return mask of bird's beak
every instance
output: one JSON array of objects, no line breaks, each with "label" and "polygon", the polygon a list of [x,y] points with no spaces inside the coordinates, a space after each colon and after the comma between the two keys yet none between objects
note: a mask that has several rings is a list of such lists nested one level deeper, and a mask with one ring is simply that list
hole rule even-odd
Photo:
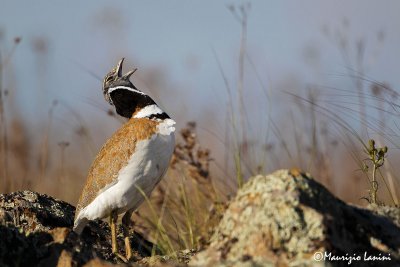
[{"label": "bird's beak", "polygon": [[111,73],[113,73],[113,75],[119,78],[129,79],[132,74],[136,72],[137,68],[134,69],[123,75],[122,74],[122,68],[124,60],[124,58],[122,58],[112,70]]},{"label": "bird's beak", "polygon": [[113,70],[116,75],[117,73],[117,77],[121,77],[122,75],[122,67],[124,59],[123,57],[118,63],[114,69]]},{"label": "bird's beak", "polygon": [[128,79],[129,79],[132,74],[136,72],[137,68],[134,69],[130,71],[124,75],[123,74],[123,78]]}]

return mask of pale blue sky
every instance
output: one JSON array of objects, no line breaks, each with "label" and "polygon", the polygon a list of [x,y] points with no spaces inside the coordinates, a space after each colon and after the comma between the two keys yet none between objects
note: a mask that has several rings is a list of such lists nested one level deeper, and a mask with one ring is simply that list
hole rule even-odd
[{"label": "pale blue sky", "polygon": [[[176,121],[179,128],[189,120],[197,121],[202,145],[211,149],[216,168],[224,170],[224,165],[234,154],[226,144],[226,136],[235,139],[227,110],[229,98],[213,50],[217,56],[233,92],[238,78],[238,59],[241,31],[240,26],[226,5],[244,3],[248,1],[175,1],[132,0],[120,1],[0,0],[0,51],[6,58],[13,45],[13,39],[18,36],[23,38],[5,69],[4,85],[11,91],[6,102],[6,116],[11,130],[10,116],[17,112],[26,121],[24,125],[31,143],[30,154],[35,164],[48,134],[52,153],[48,155],[56,168],[61,161],[58,142],[67,141],[71,143],[66,153],[67,165],[77,166],[85,173],[97,151],[121,123],[103,112],[110,107],[103,98],[101,90],[101,79],[122,56],[126,57],[125,69],[135,67],[139,69],[132,78],[135,85],[155,98]],[[318,84],[320,89],[334,88],[320,103],[332,113],[339,114],[355,128],[359,125],[358,100],[354,83],[349,76],[348,67],[354,67],[357,52],[356,45],[362,39],[365,46],[365,55],[363,63],[365,78],[389,83],[396,91],[400,86],[400,0],[375,1],[321,0],[266,1],[251,1],[248,24],[247,53],[254,66],[247,59],[245,66],[244,96],[250,123],[247,138],[255,153],[248,156],[252,164],[267,164],[266,168],[293,167],[280,142],[285,139],[291,148],[298,147],[292,142],[302,141],[301,151],[293,149],[294,153],[306,151],[311,138],[312,119],[308,109],[300,109],[284,91],[302,95],[309,84]],[[342,165],[335,165],[347,159],[340,149],[331,155],[336,177],[348,177]],[[330,118],[324,117],[317,130],[328,130],[335,142],[342,137],[335,132],[336,125]],[[347,40],[349,64],[345,62],[338,46],[339,34]],[[47,53],[40,55],[32,49],[36,40],[46,40],[48,48]],[[398,135],[398,124],[387,121],[385,132],[395,139]],[[282,131],[271,133],[269,114]],[[50,103],[55,99],[62,103],[55,108],[49,121]],[[266,155],[264,144],[275,144],[274,153]],[[90,138],[81,137],[80,124],[88,128]],[[345,185],[336,191],[351,189],[345,179],[337,179]],[[267,101],[263,90],[267,90],[272,97]],[[11,110],[11,99],[15,99],[17,105]],[[156,84],[154,76],[158,72],[160,78]],[[395,128],[395,133],[389,132],[388,125]],[[57,181],[53,176],[44,183]],[[382,115],[374,109],[370,115]],[[352,173],[356,167],[346,164]],[[378,129],[381,121],[376,122],[371,120]],[[387,142],[389,149],[393,154],[392,144]],[[74,176],[71,183],[81,176]],[[379,104],[371,101],[370,106]],[[398,122],[397,114],[392,117]],[[243,114],[236,110],[236,116]],[[215,177],[228,177],[224,174]],[[299,154],[300,161],[305,159]]]},{"label": "pale blue sky", "polygon": [[[139,67],[136,80],[143,78],[140,71],[162,66],[166,72],[168,83],[165,88],[177,87],[184,94],[180,97],[175,91],[172,99],[161,100],[163,106],[174,106],[170,112],[175,113],[185,110],[188,119],[195,118],[204,107],[214,107],[219,111],[221,106],[225,107],[227,99],[226,92],[213,52],[215,50],[230,82],[234,85],[237,78],[237,58],[240,41],[240,25],[228,10],[227,5],[241,1],[20,1],[2,1],[0,12],[0,27],[6,36],[1,45],[7,44],[10,49],[13,37],[21,35],[22,41],[12,57],[12,64],[8,70],[16,76],[6,77],[6,83],[14,80],[17,97],[29,114],[34,114],[37,107],[35,98],[44,98],[43,104],[48,106],[51,100],[58,99],[66,102],[77,111],[97,112],[88,102],[88,97],[103,107],[107,107],[99,92],[101,84],[88,73],[85,68],[102,77],[120,56],[125,56],[128,67]],[[265,84],[272,90],[289,76],[295,76],[301,83],[313,82],[336,86],[346,86],[337,76],[346,73],[345,65],[335,44],[335,38],[329,38],[322,32],[327,29],[333,37],[337,29],[343,29],[343,20],[349,21],[348,35],[353,58],[355,54],[354,43],[362,36],[366,41],[366,54],[367,76],[399,87],[400,37],[399,1],[260,1],[250,1],[252,6],[249,14],[248,29],[248,52],[255,64]],[[39,58],[32,51],[32,41],[36,38],[44,38],[48,40],[49,52],[44,58]],[[249,65],[247,71],[249,91],[255,83]],[[318,57],[310,63],[305,60],[305,50]],[[377,33],[383,30],[385,38],[382,45],[377,40]],[[252,96],[257,99],[259,91]],[[44,65],[43,70],[37,67]]]}]

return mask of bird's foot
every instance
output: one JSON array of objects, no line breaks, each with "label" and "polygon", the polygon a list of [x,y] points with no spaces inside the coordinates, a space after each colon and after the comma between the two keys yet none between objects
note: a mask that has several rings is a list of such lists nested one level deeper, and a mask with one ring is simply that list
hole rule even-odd
[{"label": "bird's foot", "polygon": [[113,252],[114,255],[121,259],[124,263],[128,263],[129,261],[129,259],[117,252]]},{"label": "bird's foot", "polygon": [[125,238],[125,243],[126,257],[128,260],[129,261],[132,257],[132,251],[130,243],[130,240],[128,236],[126,237]]}]

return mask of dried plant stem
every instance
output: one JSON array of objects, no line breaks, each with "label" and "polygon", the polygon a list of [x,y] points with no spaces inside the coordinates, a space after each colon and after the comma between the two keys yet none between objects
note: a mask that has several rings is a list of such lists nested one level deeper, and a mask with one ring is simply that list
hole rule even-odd
[{"label": "dried plant stem", "polygon": [[241,136],[242,134],[242,141],[246,140],[245,138],[246,132],[245,123],[245,119],[244,112],[245,114],[244,101],[244,93],[243,95],[244,87],[244,60],[246,48],[247,23],[247,12],[248,11],[243,8],[242,15],[240,19],[241,25],[241,38],[239,56],[238,73],[238,77],[239,75],[237,90],[238,88],[238,103],[240,118],[240,123],[242,131]]},{"label": "dried plant stem", "polygon": [[48,165],[49,157],[49,147],[50,137],[52,125],[52,121],[54,109],[56,105],[56,102],[53,102],[48,112],[48,121],[46,130],[44,134],[41,150],[40,159],[40,175],[39,179],[44,179]]},{"label": "dried plant stem", "polygon": [[[244,60],[246,40],[247,18],[246,12],[245,11],[241,20],[242,26],[242,34],[240,50],[239,55],[239,69],[238,92],[238,102],[240,118],[241,131],[242,143],[246,140],[246,129],[244,120],[245,116],[244,117],[245,108],[244,110],[243,90],[244,84],[243,86],[244,80]],[[241,166],[241,147],[239,143],[237,150],[235,153],[235,168],[237,179],[237,183],[239,188],[241,188],[244,182]]]},{"label": "dried plant stem", "polygon": [[376,180],[376,174],[377,166],[374,162],[373,167],[372,177],[371,188],[371,203],[376,204],[377,202],[377,196],[378,184]]},{"label": "dried plant stem", "polygon": [[[372,165],[372,181],[370,181],[370,187],[371,187],[370,191],[369,202],[372,204],[378,204],[377,197],[377,193],[379,185],[376,178],[376,174],[377,170],[384,165],[385,157],[387,153],[388,149],[386,146],[379,148],[375,147],[375,142],[373,139],[369,140],[369,146],[366,151],[369,157],[368,161],[371,161]],[[386,182],[383,178],[383,180],[387,186]]]},{"label": "dried plant stem", "polygon": [[7,135],[7,124],[5,115],[4,102],[3,95],[4,97],[3,86],[3,71],[2,56],[0,51],[0,118],[1,140],[1,147],[2,169],[2,173],[4,184],[4,192],[8,192],[11,190],[12,186],[10,179],[8,177],[8,157],[7,153],[8,149],[7,144],[8,144]]},{"label": "dried plant stem", "polygon": [[[158,243],[165,254],[170,254],[175,258],[177,258],[177,256],[173,246],[171,240],[167,234],[167,232],[162,223],[162,221],[158,215],[154,207],[145,193],[139,186],[136,186],[136,188],[139,192],[144,197],[145,201],[150,209],[153,218],[152,220],[156,226],[157,228],[157,234],[161,239],[161,243]],[[155,252],[155,248],[154,246],[152,253],[153,255]]]},{"label": "dried plant stem", "polygon": [[[385,178],[382,174],[381,170],[379,170],[379,173],[383,182],[384,182],[386,188],[392,201],[395,206],[397,206],[398,205],[396,199],[395,201],[395,197],[394,197],[392,192]],[[391,178],[390,173],[387,173],[387,175],[389,176],[389,180]]]},{"label": "dried plant stem", "polygon": [[388,166],[387,164],[385,165],[386,173],[388,178],[388,182],[390,186],[387,186],[387,188],[393,201],[394,205],[398,206],[399,204],[399,199],[397,195],[395,183],[394,185],[394,179],[392,173],[388,170]]},{"label": "dried plant stem", "polygon": [[[358,78],[356,78],[356,86],[358,93],[359,102],[360,108],[359,113],[360,111],[360,116],[361,122],[366,121],[366,106],[364,92],[364,83],[362,78],[360,78],[364,76],[364,64],[363,62],[364,60],[365,44],[363,40],[359,40],[357,43],[357,48],[356,65],[358,74]],[[366,133],[367,129],[361,125],[361,126]]]},{"label": "dried plant stem", "polygon": [[241,35],[240,48],[238,62],[238,73],[237,96],[237,100],[239,112],[239,132],[235,134],[235,128],[234,130],[234,134],[238,135],[237,142],[237,148],[235,152],[234,159],[235,168],[238,186],[240,188],[243,184],[244,180],[242,170],[242,155],[243,149],[241,144],[244,144],[247,140],[247,132],[246,117],[248,123],[248,119],[246,115],[246,110],[244,104],[244,76],[246,49],[247,36],[247,32],[248,12],[250,8],[250,4],[239,5],[239,13],[234,6],[230,6],[230,10],[235,18],[238,20],[241,25]]}]

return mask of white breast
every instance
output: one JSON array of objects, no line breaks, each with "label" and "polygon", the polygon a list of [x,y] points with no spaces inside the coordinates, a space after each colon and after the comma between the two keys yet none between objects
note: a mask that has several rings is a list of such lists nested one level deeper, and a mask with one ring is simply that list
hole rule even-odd
[{"label": "white breast", "polygon": [[130,158],[127,165],[119,171],[116,182],[98,195],[88,206],[81,211],[78,217],[90,220],[107,217],[114,210],[118,210],[118,213],[122,213],[130,209],[137,209],[144,200],[144,195],[136,188],[139,187],[148,196],[166,172],[175,146],[174,127],[175,122],[168,118],[158,125],[157,133],[153,135],[150,139],[139,141],[136,145],[134,154]]}]

